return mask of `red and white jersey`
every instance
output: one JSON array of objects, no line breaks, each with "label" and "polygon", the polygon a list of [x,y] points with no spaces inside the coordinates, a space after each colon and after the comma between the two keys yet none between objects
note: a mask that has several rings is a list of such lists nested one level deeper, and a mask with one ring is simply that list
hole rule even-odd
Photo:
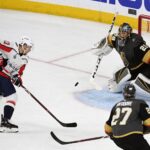
[{"label": "red and white jersey", "polygon": [[25,67],[25,66],[28,62],[29,57],[25,55],[22,55],[22,56],[18,53],[16,49],[17,49],[17,47],[15,43],[12,43],[8,41],[4,40],[0,40],[0,51],[2,54],[4,58],[8,60],[7,63],[7,64],[0,73],[0,75],[6,76],[5,75],[10,77],[16,74],[22,75],[23,71]]}]

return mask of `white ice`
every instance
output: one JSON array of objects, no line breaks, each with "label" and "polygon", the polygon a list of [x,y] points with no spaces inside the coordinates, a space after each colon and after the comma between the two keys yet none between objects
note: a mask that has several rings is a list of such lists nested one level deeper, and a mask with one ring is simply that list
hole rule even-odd
[{"label": "white ice", "polygon": [[[102,38],[107,35],[110,25],[99,23],[68,18],[34,13],[5,10],[0,10],[0,38],[15,41],[22,35],[28,35],[34,40],[34,49],[30,55],[30,61],[24,73],[23,78],[24,86],[56,116],[60,120],[66,123],[77,122],[78,126],[75,128],[67,128],[63,127],[55,120],[28,94],[21,88],[17,88],[18,97],[18,101],[15,112],[12,119],[13,122],[18,124],[20,129],[19,133],[15,134],[0,134],[0,149],[3,150],[80,150],[92,150],[90,149],[99,150],[120,150],[109,138],[86,142],[67,145],[61,145],[55,142],[50,135],[50,131],[54,131],[61,139],[66,141],[75,140],[100,136],[105,136],[104,129],[104,124],[109,115],[109,111],[96,108],[89,106],[78,101],[73,94],[75,92],[95,88],[89,82],[90,75],[94,71],[97,58],[97,56],[93,55],[92,51],[88,51],[97,42]],[[101,63],[96,77],[97,83],[100,87],[106,84],[107,80],[112,76],[113,71],[122,66],[119,56],[114,52],[103,59]],[[79,85],[75,88],[74,84],[79,81]],[[114,27],[113,32],[117,31],[118,27]],[[150,136],[145,136],[148,141],[148,137]],[[145,36],[148,40],[148,35]]]}]

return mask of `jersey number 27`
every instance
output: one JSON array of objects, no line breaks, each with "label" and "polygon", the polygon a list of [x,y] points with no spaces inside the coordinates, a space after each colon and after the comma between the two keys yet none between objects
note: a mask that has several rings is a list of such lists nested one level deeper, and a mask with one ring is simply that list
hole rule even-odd
[{"label": "jersey number 27", "polygon": [[128,107],[119,108],[119,106],[116,110],[116,111],[112,118],[111,125],[113,126],[117,124],[118,123],[120,125],[126,125],[126,123],[128,119],[132,112],[132,108]]}]

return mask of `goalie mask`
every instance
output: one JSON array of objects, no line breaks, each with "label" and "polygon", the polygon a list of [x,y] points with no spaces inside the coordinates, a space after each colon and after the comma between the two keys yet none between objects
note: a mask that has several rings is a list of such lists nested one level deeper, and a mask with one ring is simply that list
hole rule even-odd
[{"label": "goalie mask", "polygon": [[126,39],[129,35],[130,37],[130,35],[132,31],[132,27],[127,23],[124,23],[120,25],[118,32],[118,34],[121,39]]},{"label": "goalie mask", "polygon": [[131,84],[127,84],[127,86],[126,84],[123,90],[123,95],[125,99],[128,99],[136,97],[135,96],[136,89],[135,89],[134,85]]}]

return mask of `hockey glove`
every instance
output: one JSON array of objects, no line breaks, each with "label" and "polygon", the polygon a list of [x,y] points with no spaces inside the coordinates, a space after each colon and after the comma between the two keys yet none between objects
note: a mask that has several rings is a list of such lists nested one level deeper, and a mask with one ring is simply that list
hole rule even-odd
[{"label": "hockey glove", "polygon": [[4,68],[7,64],[7,60],[9,59],[4,59],[1,53],[0,54],[0,71],[4,70],[3,69],[3,66]]},{"label": "hockey glove", "polygon": [[98,56],[101,55],[108,55],[113,49],[108,43],[107,37],[106,37],[102,39],[98,44],[96,48],[97,50],[93,53]]},{"label": "hockey glove", "polygon": [[0,65],[2,68],[3,64],[3,57],[0,57]]},{"label": "hockey glove", "polygon": [[102,39],[100,39],[102,40],[98,43],[97,48],[102,49],[103,48],[108,44],[107,37],[106,37]]},{"label": "hockey glove", "polygon": [[17,74],[13,76],[12,79],[12,83],[17,86],[20,87],[22,85],[22,81],[21,77]]}]

